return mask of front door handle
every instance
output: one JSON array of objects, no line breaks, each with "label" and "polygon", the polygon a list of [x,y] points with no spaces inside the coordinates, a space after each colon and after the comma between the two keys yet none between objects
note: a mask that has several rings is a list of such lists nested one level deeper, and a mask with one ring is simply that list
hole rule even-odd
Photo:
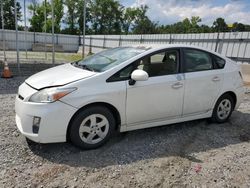
[{"label": "front door handle", "polygon": [[183,83],[179,82],[177,82],[173,84],[172,87],[173,89],[177,89],[183,87]]},{"label": "front door handle", "polygon": [[218,76],[214,76],[216,77],[213,77],[212,81],[216,82],[221,80],[220,79]]}]

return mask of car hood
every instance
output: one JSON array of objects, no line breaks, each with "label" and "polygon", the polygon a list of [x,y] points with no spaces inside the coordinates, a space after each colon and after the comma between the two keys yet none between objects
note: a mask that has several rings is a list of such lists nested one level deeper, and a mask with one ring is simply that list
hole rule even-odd
[{"label": "car hood", "polygon": [[40,89],[48,87],[59,86],[65,85],[72,82],[89,77],[97,73],[93,72],[76,67],[75,67],[69,63],[62,65],[58,66],[45,70],[33,75],[24,81],[27,83],[27,84],[34,88],[39,90]]}]

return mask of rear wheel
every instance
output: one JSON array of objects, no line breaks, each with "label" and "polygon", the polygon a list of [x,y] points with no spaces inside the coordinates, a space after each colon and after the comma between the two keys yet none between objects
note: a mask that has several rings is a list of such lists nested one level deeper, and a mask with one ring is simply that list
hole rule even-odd
[{"label": "rear wheel", "polygon": [[100,106],[93,106],[84,110],[77,114],[77,115],[72,122],[72,124],[70,128],[70,138],[72,142],[72,143],[81,148],[86,149],[93,149],[98,147],[104,144],[110,137],[114,131],[115,127],[115,120],[112,113],[107,108]]},{"label": "rear wheel", "polygon": [[219,123],[222,123],[227,121],[231,115],[233,110],[234,110],[235,103],[233,99],[230,95],[226,94],[222,96],[221,96],[216,103],[215,107],[214,108],[212,117],[212,121]]}]

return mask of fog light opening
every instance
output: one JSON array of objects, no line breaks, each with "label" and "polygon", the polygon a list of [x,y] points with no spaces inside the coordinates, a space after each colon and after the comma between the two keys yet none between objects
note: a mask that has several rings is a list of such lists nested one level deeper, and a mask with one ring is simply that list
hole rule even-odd
[{"label": "fog light opening", "polygon": [[39,128],[41,119],[40,117],[34,116],[33,119],[33,124],[32,129],[33,133],[37,134],[39,132]]}]

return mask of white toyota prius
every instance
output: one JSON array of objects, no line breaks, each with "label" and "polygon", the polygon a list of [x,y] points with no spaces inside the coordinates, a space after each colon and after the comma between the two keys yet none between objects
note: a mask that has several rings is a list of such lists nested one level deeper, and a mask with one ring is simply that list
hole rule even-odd
[{"label": "white toyota prius", "polygon": [[231,60],[216,53],[198,47],[183,45],[154,45],[150,46],[136,46],[120,47],[106,50],[79,61],[58,66],[38,73],[28,78],[19,88],[15,103],[16,119],[17,127],[24,136],[31,140],[41,143],[64,142],[68,140],[77,146],[86,149],[91,149],[99,147],[109,139],[116,130],[122,132],[151,127],[204,118],[211,118],[214,122],[221,123],[227,121],[233,110],[238,108],[242,100],[244,92],[241,71],[239,66]]}]

